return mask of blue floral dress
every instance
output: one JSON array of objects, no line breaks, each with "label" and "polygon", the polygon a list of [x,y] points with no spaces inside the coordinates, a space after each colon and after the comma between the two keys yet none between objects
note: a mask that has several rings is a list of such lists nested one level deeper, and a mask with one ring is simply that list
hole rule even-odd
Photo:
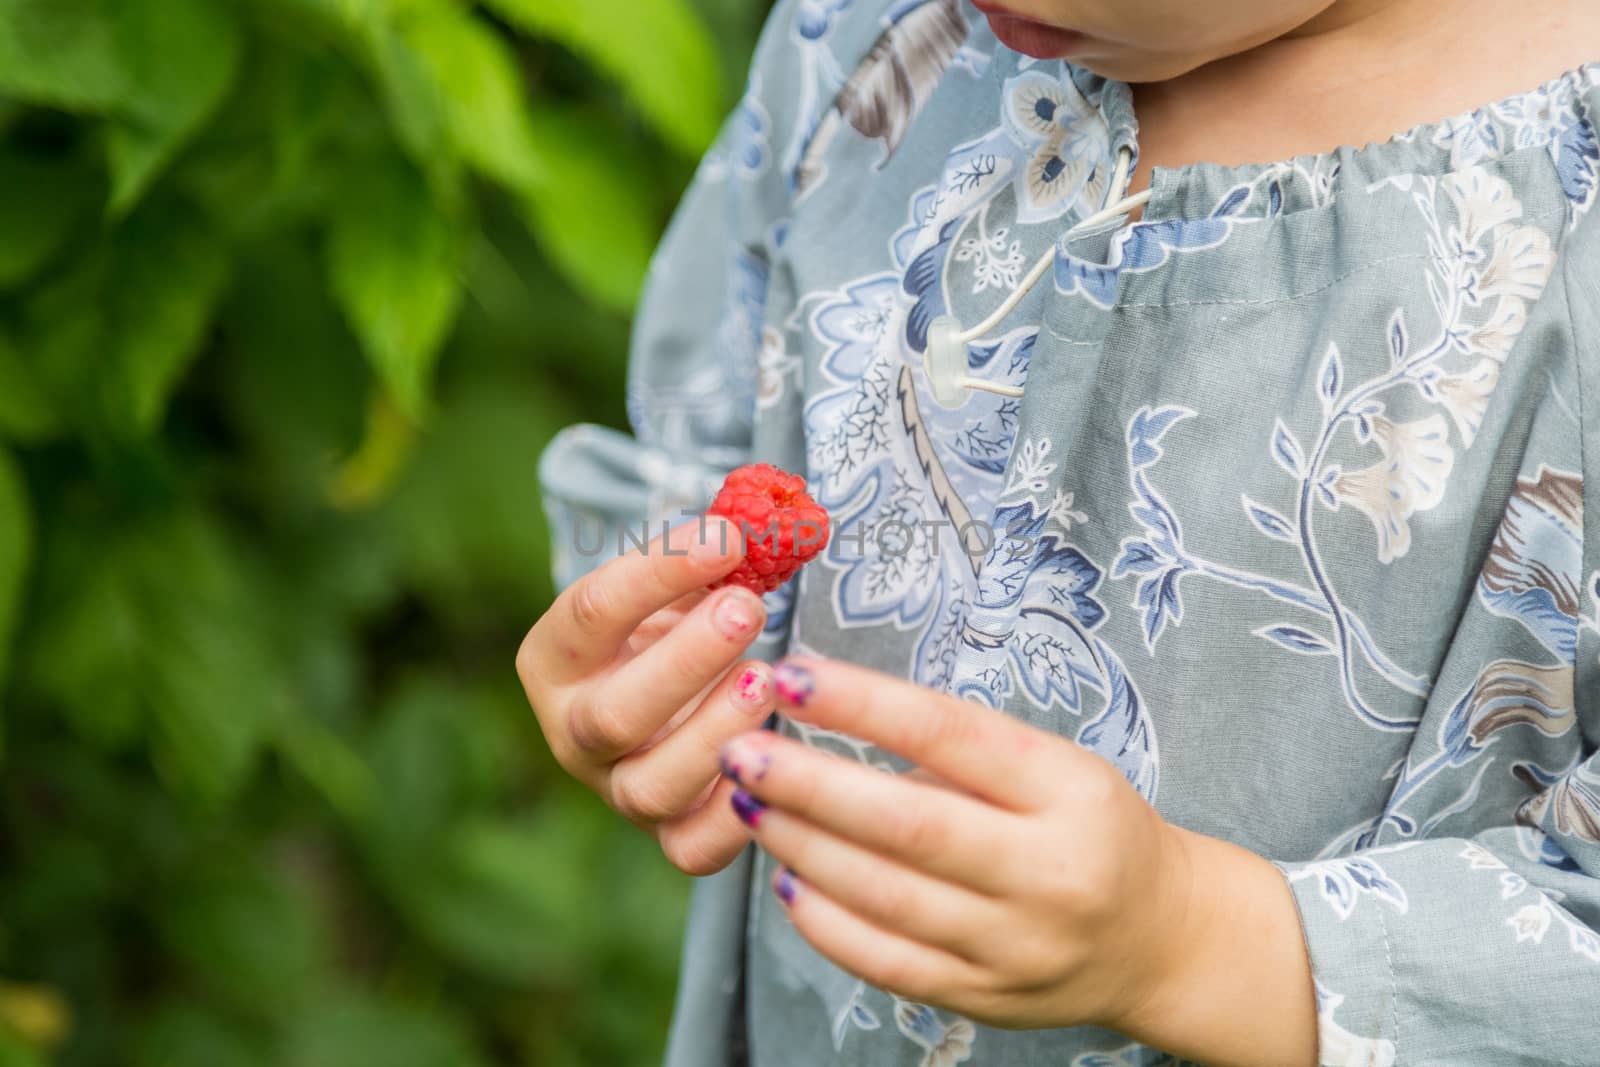
[{"label": "blue floral dress", "polygon": [[[726,469],[752,458],[804,470],[836,520],[836,539],[794,588],[772,596],[762,655],[794,649],[860,662],[1010,713],[1109,759],[1171,822],[1248,847],[1278,864],[1299,905],[1317,987],[1322,1064],[1600,1064],[1600,538],[1600,493],[1584,493],[1585,472],[1600,467],[1599,66],[1381,144],[1259,166],[1158,170],[1143,221],[1066,234],[1105,202],[1118,152],[1139,147],[1130,89],[1058,62],[1031,62],[1000,45],[961,0],[783,0],[764,35],[745,99],[704,164],[658,256],[636,330],[629,402],[635,437],[576,426],[550,446],[541,475],[558,531],[617,527],[703,505]],[[696,888],[669,1057],[670,1065],[1153,1065],[1175,1060],[1106,1030],[997,1031],[866,986],[812,952],[766,893],[771,859],[753,852]],[[1054,272],[967,356],[971,375],[1026,388],[1021,399],[974,391],[955,409],[938,404],[922,370],[929,323],[942,314],[982,321],[1051,247]],[[888,768],[889,757],[853,739],[778,722],[801,741]],[[568,540],[557,554],[562,581],[595,561]]]}]

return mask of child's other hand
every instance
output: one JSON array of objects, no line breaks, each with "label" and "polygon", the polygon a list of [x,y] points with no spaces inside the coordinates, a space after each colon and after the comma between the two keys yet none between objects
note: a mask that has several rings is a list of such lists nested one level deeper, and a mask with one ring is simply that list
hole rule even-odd
[{"label": "child's other hand", "polygon": [[656,837],[670,862],[694,876],[715,873],[733,860],[749,840],[727,802],[735,786],[718,775],[717,750],[729,738],[759,726],[773,708],[770,667],[760,662],[737,662],[764,627],[765,615],[760,599],[742,587],[706,593],[705,585],[732,572],[742,557],[742,537],[735,526],[715,517],[682,525],[646,547],[608,562],[569,587],[528,633],[517,655],[517,669],[544,734],[560,765],[620,813]]},{"label": "child's other hand", "polygon": [[876,987],[998,1027],[1029,1029],[1091,1024],[1120,1028],[1156,993],[1189,905],[1190,864],[1184,841],[1108,762],[1072,742],[987,709],[852,665],[808,659],[784,661],[775,672],[780,708],[792,718],[872,743],[916,763],[922,773],[894,775],[812,749],[768,731],[736,737],[724,750],[724,771],[742,784],[730,801],[752,827],[756,841],[784,865],[773,882],[797,929],[819,952]]}]

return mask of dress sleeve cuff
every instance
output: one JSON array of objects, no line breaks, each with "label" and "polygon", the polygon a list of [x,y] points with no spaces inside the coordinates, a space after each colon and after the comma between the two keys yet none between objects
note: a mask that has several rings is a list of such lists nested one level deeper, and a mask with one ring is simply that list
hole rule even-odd
[{"label": "dress sleeve cuff", "polygon": [[1398,984],[1388,923],[1381,906],[1354,907],[1357,897],[1349,882],[1372,874],[1356,863],[1274,863],[1286,877],[1299,912],[1315,983],[1318,1013],[1319,1063],[1323,1067],[1391,1067],[1395,1064],[1400,1034]]}]

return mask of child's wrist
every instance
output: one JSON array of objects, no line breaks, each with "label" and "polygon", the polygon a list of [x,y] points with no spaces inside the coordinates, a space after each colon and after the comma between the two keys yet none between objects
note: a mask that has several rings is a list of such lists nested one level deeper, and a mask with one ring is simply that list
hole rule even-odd
[{"label": "child's wrist", "polygon": [[[1177,1056],[1220,1065],[1315,1063],[1316,1023],[1311,979],[1298,912],[1282,874],[1266,859],[1237,845],[1173,826],[1165,902],[1152,918],[1146,952],[1135,968],[1139,980],[1108,1027]],[[1251,1017],[1258,1023],[1240,1025]]]}]

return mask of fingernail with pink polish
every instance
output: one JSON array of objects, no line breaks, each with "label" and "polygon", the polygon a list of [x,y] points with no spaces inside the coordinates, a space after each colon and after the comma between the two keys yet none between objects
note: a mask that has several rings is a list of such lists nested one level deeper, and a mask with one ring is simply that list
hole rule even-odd
[{"label": "fingernail with pink polish", "polygon": [[774,670],[774,683],[778,695],[783,702],[798,707],[804,706],[815,691],[815,681],[812,672],[806,668],[789,662],[782,662]]},{"label": "fingernail with pink polish", "polygon": [[735,691],[740,701],[753,710],[764,710],[771,702],[772,684],[768,672],[755,667],[750,667],[742,671],[735,683]]},{"label": "fingernail with pink polish", "polygon": [[736,789],[731,796],[731,804],[735,812],[742,822],[753,829],[758,829],[761,818],[767,810],[767,806],[743,789]]},{"label": "fingernail with pink polish", "polygon": [[765,751],[758,750],[747,742],[735,740],[724,746],[720,755],[720,763],[723,774],[740,785],[761,781],[765,776],[770,765],[771,755]]},{"label": "fingernail with pink polish", "polygon": [[752,594],[741,592],[732,592],[725,595],[715,608],[714,619],[718,630],[729,640],[744,640],[752,637],[759,623],[758,605]]},{"label": "fingernail with pink polish", "polygon": [[798,880],[793,871],[786,866],[780,868],[775,876],[772,884],[775,893],[786,907],[792,907],[798,893]]}]

